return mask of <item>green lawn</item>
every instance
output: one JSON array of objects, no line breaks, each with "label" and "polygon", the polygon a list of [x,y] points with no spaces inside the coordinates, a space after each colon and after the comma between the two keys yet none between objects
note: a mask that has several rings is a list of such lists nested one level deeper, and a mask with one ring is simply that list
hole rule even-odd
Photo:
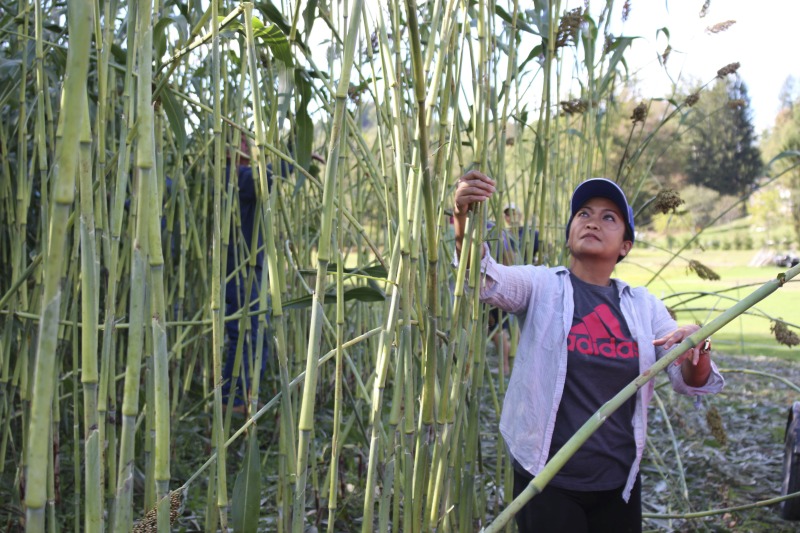
[{"label": "green lawn", "polygon": [[[679,323],[692,322],[706,323],[785,269],[774,267],[751,267],[747,266],[757,251],[688,251],[685,256],[676,259],[648,286],[649,290],[677,312]],[[733,321],[714,335],[714,349],[726,353],[738,353],[750,355],[770,355],[800,361],[800,346],[788,347],[778,344],[770,331],[770,318],[779,318],[800,328],[800,280],[796,279],[775,292],[755,307],[750,309],[749,314]],[[669,258],[665,252],[635,247],[632,253],[618,266],[614,276],[624,280],[633,286],[645,285]],[[721,276],[719,281],[703,280],[687,268],[689,259],[698,260]],[[793,330],[800,335],[800,329]]]}]

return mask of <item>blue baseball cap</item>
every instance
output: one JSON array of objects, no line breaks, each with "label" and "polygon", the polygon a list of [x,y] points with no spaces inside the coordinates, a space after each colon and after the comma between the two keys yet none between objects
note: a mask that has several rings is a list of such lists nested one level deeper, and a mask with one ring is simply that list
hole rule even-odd
[{"label": "blue baseball cap", "polygon": [[566,235],[568,240],[571,223],[577,211],[592,198],[599,197],[606,198],[614,202],[619,209],[626,225],[629,235],[625,235],[633,242],[635,237],[634,228],[634,218],[633,211],[627,200],[626,196],[622,189],[614,182],[605,178],[591,178],[578,185],[574,191],[570,202],[571,208],[571,213],[569,221],[566,228]]}]

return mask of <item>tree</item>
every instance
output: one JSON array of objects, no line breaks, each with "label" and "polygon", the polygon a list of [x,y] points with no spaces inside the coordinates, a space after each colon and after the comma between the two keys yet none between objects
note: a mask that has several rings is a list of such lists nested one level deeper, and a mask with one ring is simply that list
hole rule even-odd
[{"label": "tree", "polygon": [[781,109],[790,109],[793,107],[795,98],[795,87],[796,81],[793,76],[789,75],[786,79],[779,94],[779,98]]},{"label": "tree", "polygon": [[762,170],[760,150],[755,146],[755,133],[751,118],[750,103],[745,83],[741,79],[728,83],[718,82],[714,88],[703,96],[697,106],[697,116],[689,135],[690,147],[687,163],[687,175],[691,183],[708,187],[724,194],[742,194],[755,182]]},{"label": "tree", "polygon": [[[782,109],[776,118],[774,127],[765,135],[763,144],[765,156],[770,160],[782,152],[789,151],[800,151],[800,104],[800,97],[787,104],[782,105]],[[800,171],[795,168],[789,170],[789,175],[781,180],[788,179],[790,210],[796,237],[796,242],[800,243]],[[794,156],[778,160],[770,173],[774,174],[790,168],[798,163],[798,158]]]}]

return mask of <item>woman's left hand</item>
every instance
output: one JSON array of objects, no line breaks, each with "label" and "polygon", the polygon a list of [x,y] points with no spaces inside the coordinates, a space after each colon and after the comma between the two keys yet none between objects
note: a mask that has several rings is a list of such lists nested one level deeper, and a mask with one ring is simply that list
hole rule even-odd
[{"label": "woman's left hand", "polygon": [[[700,329],[699,325],[693,324],[682,326],[670,333],[660,338],[653,341],[653,346],[663,346],[666,351],[680,343],[688,337]],[[701,343],[681,354],[674,363],[676,366],[687,360],[691,357],[691,362],[694,367],[699,363],[701,354],[708,354],[708,352],[702,350],[704,343]]]}]

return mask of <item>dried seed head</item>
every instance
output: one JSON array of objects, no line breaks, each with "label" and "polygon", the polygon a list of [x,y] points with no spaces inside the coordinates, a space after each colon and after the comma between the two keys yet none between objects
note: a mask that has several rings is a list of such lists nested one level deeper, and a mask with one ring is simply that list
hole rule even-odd
[{"label": "dried seed head", "polygon": [[[132,529],[132,533],[154,533],[158,531],[157,524],[157,508],[152,508],[146,513],[145,517],[134,524]],[[186,489],[182,490],[175,490],[170,493],[170,525],[174,526],[178,518],[183,512],[186,494]]]},{"label": "dried seed head", "polygon": [[357,86],[350,82],[348,89],[348,98],[354,103],[359,105],[361,98],[361,94],[365,88]]},{"label": "dried seed head", "polygon": [[717,71],[717,77],[721,79],[730,74],[734,74],[738,70],[740,66],[740,62],[736,62],[727,65]]},{"label": "dried seed head", "polygon": [[667,188],[659,191],[654,202],[654,208],[663,214],[668,214],[670,211],[674,213],[679,206],[685,203],[678,192],[672,189]]},{"label": "dried seed head", "polygon": [[745,100],[741,99],[732,99],[727,102],[727,107],[734,109],[742,108],[746,106],[746,104]]},{"label": "dried seed head", "polygon": [[630,13],[631,8],[631,4],[630,0],[626,0],[623,6],[622,11],[622,20],[623,22],[627,21],[628,18]]},{"label": "dried seed head", "polygon": [[695,272],[701,279],[706,280],[710,280],[715,281],[720,279],[720,276],[714,271],[708,267],[698,261],[694,260],[690,260],[688,265],[687,270]]},{"label": "dried seed head", "polygon": [[705,1],[699,13],[699,17],[703,19],[706,15],[710,6],[710,1],[712,0],[705,0]]},{"label": "dried seed head", "polygon": [[560,101],[561,108],[563,112],[570,115],[575,114],[580,114],[584,113],[587,108],[587,104],[584,100],[580,99],[573,99],[566,101]]},{"label": "dried seed head", "polygon": [[728,440],[727,434],[724,427],[722,418],[718,410],[713,406],[712,406],[706,410],[706,419],[710,432],[719,443],[723,447],[727,446]]},{"label": "dried seed head", "polygon": [[581,6],[570,11],[565,12],[560,21],[555,46],[556,49],[575,43],[576,35],[583,21],[583,11]]},{"label": "dried seed head", "polygon": [[800,338],[795,332],[791,331],[786,323],[779,320],[777,320],[772,323],[770,329],[779,344],[783,344],[789,347],[800,344]]},{"label": "dried seed head", "polygon": [[506,146],[514,146],[515,144],[515,139],[512,135],[511,137],[507,137],[505,141]]},{"label": "dried seed head", "polygon": [[637,105],[632,114],[631,118],[634,124],[645,121],[647,114],[647,105],[643,102]]},{"label": "dried seed head", "polygon": [[672,49],[671,45],[667,45],[667,46],[662,55],[661,56],[662,64],[666,64]]},{"label": "dried seed head", "polygon": [[614,36],[610,34],[606,34],[603,49],[603,53],[606,54],[608,53],[612,45],[614,44],[615,40]]},{"label": "dried seed head", "polygon": [[692,107],[693,106],[699,101],[700,97],[700,93],[696,91],[696,93],[691,94],[686,98],[685,103],[688,107]]},{"label": "dried seed head", "polygon": [[706,28],[706,32],[712,34],[724,32],[737,22],[734,20],[726,20],[728,21],[721,22],[714,25]]}]

